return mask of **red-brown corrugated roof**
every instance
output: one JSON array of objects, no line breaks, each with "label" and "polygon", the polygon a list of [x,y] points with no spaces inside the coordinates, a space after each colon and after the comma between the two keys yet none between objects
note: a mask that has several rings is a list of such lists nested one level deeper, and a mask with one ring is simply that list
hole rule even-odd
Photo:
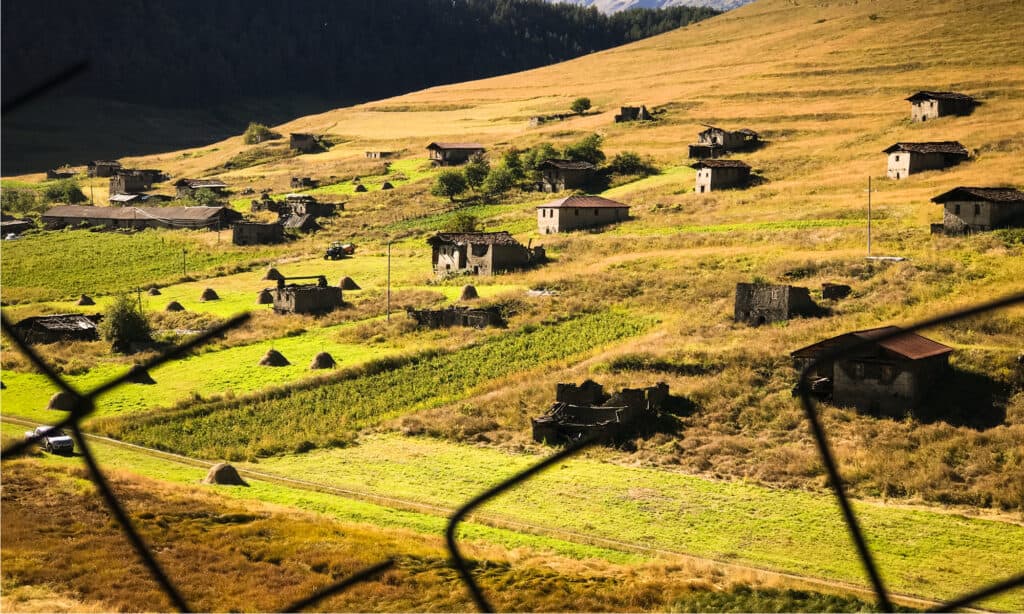
[{"label": "red-brown corrugated roof", "polygon": [[537,208],[563,208],[567,207],[586,208],[623,208],[628,209],[630,206],[623,203],[598,196],[586,195],[572,195],[560,199],[554,200],[538,206]]},{"label": "red-brown corrugated roof", "polygon": [[941,204],[948,201],[957,200],[970,201],[977,200],[989,202],[1012,203],[1024,203],[1024,192],[1011,188],[989,187],[958,187],[931,199],[933,202]]}]

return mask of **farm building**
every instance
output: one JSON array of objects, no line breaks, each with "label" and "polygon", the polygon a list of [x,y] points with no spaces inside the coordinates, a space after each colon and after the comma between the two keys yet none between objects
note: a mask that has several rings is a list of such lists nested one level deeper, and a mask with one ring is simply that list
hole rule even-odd
[{"label": "farm building", "polygon": [[816,365],[810,376],[831,382],[831,396],[833,404],[840,406],[851,406],[863,411],[901,416],[909,409],[920,406],[934,384],[948,372],[950,347],[913,333],[904,334],[875,342],[879,337],[901,331],[899,327],[890,326],[848,333],[825,340],[792,352],[795,368],[801,370],[827,353],[855,347],[850,353],[832,361],[826,361]]},{"label": "farm building", "polygon": [[705,125],[706,129],[698,134],[698,142],[689,146],[689,158],[715,158],[728,153],[755,149],[760,143],[758,133],[748,129],[743,129],[735,131],[729,131],[715,126]]},{"label": "farm building", "polygon": [[1006,227],[1024,227],[1024,192],[1012,188],[976,187],[958,187],[931,199],[933,203],[944,205],[944,216],[942,224],[933,225],[932,231],[954,234],[976,231],[983,231]]},{"label": "farm building", "polygon": [[[343,305],[342,289],[336,286],[328,286],[326,276],[316,276],[283,278],[277,279],[277,286],[273,294],[273,308],[276,313],[318,314],[333,311]],[[287,283],[287,279],[317,279],[316,283],[306,284]]]},{"label": "farm building", "polygon": [[749,183],[751,167],[742,161],[732,160],[706,159],[690,165],[697,170],[695,192],[702,193],[723,189],[744,187]]},{"label": "farm building", "polygon": [[942,116],[953,115],[969,115],[978,103],[973,97],[960,93],[950,92],[920,91],[907,98],[912,105],[911,114],[912,120],[922,122]]},{"label": "farm building", "polygon": [[822,314],[822,309],[811,299],[808,288],[793,286],[750,283],[738,283],[736,286],[734,308],[734,321],[746,323],[755,326],[775,322],[785,321],[795,316],[813,317]]},{"label": "farm building", "polygon": [[102,319],[101,315],[88,316],[81,314],[61,314],[59,315],[35,316],[23,319],[14,325],[15,330],[29,343],[38,344],[53,343],[61,341],[94,341],[99,339],[97,328],[97,322]]},{"label": "farm building", "polygon": [[446,166],[449,165],[456,165],[464,163],[471,157],[477,154],[481,154],[485,152],[484,146],[476,143],[444,143],[432,142],[426,148],[429,153],[429,159],[436,165]]},{"label": "farm building", "polygon": [[232,228],[232,244],[239,245],[272,244],[284,242],[283,224],[276,223],[236,222]]},{"label": "farm building", "polygon": [[620,107],[620,113],[614,116],[614,121],[617,123],[632,121],[650,121],[654,119],[644,104],[638,107],[630,106]]},{"label": "farm building", "polygon": [[41,217],[42,223],[49,229],[81,226],[134,229],[157,228],[225,229],[241,219],[241,214],[225,207],[105,207],[70,205],[60,205],[48,209]]},{"label": "farm building", "polygon": [[184,178],[175,182],[176,194],[177,198],[190,198],[199,190],[209,190],[219,195],[224,195],[228,186],[222,181],[215,179],[188,179]]},{"label": "farm building", "polygon": [[131,194],[145,191],[151,189],[153,181],[153,177],[151,173],[130,169],[120,169],[113,174],[109,180],[109,192],[112,194]]},{"label": "farm building", "polygon": [[427,240],[432,248],[432,262],[436,275],[443,276],[465,273],[476,275],[490,275],[500,272],[526,268],[546,259],[543,248],[539,247],[532,249],[521,244],[505,231],[499,232],[455,233],[440,233]]},{"label": "farm building", "polygon": [[343,211],[345,203],[323,203],[318,201],[314,196],[306,194],[286,194],[285,199],[284,206],[279,209],[279,213],[282,210],[293,215],[309,215],[313,217],[319,217],[332,216],[338,211]]},{"label": "farm building", "polygon": [[887,176],[892,179],[902,179],[912,174],[929,170],[946,168],[960,163],[969,157],[968,151],[963,145],[955,141],[945,141],[943,142],[897,143],[882,151],[888,155]]},{"label": "farm building", "polygon": [[73,178],[77,173],[71,168],[59,168],[57,169],[50,169],[46,171],[46,180],[56,180]]},{"label": "farm building", "polygon": [[601,385],[587,379],[582,385],[559,383],[556,388],[556,401],[545,414],[532,420],[532,434],[535,441],[548,444],[577,441],[592,436],[614,438],[627,435],[646,419],[654,418],[668,399],[669,387],[663,383],[643,389],[624,389],[610,396],[605,394]]},{"label": "farm building", "polygon": [[321,150],[323,147],[315,135],[307,133],[290,133],[289,144],[290,149],[296,150],[303,153],[313,153]]},{"label": "farm building", "polygon": [[482,329],[489,326],[505,328],[506,324],[499,310],[495,307],[486,308],[452,307],[435,310],[421,310],[407,309],[407,314],[421,327],[431,328],[468,327]]},{"label": "farm building", "polygon": [[282,218],[281,221],[283,228],[295,230],[301,232],[314,232],[320,230],[321,226],[316,222],[316,218],[308,213],[303,215],[290,215]]},{"label": "farm building", "polygon": [[291,177],[290,186],[293,189],[309,189],[318,187],[320,182],[319,181],[309,177]]},{"label": "farm building", "polygon": [[545,192],[556,192],[583,188],[593,179],[596,169],[594,165],[588,162],[559,159],[549,159],[541,163],[538,167],[542,174],[541,187]]},{"label": "farm building", "polygon": [[550,234],[584,228],[597,227],[629,219],[629,205],[598,196],[582,195],[574,195],[546,203],[537,207],[538,215],[538,229],[541,234]]},{"label": "farm building", "polygon": [[35,227],[34,223],[28,219],[21,219],[0,212],[0,236],[6,236],[10,234],[16,235]]},{"label": "farm building", "polygon": [[117,170],[121,169],[121,163],[116,161],[97,160],[87,163],[87,177],[111,177]]},{"label": "farm building", "polygon": [[384,159],[393,157],[396,153],[392,151],[379,151],[365,151],[365,157],[369,159]]}]

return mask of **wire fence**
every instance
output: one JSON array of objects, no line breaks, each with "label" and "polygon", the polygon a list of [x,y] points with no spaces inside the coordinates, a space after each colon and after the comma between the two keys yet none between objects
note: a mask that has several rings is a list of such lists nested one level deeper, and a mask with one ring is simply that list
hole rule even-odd
[{"label": "wire fence", "polygon": [[[69,414],[51,427],[70,431],[100,495],[138,556],[175,608],[183,612],[193,611],[140,535],[101,469],[82,432],[82,422],[95,412],[97,400],[105,394],[158,366],[182,356],[248,321],[250,315],[242,314],[154,357],[136,365],[126,373],[82,394],[56,373],[18,332],[4,314],[0,313],[2,330],[37,369],[58,387],[63,396],[61,405]],[[1024,303],[1023,292],[924,321],[845,347],[824,352],[802,370],[798,386],[799,396],[819,453],[855,548],[875,595],[880,611],[893,611],[893,604],[851,503],[821,422],[812,392],[810,377],[817,365],[853,356],[867,345],[1011,306]],[[458,508],[450,517],[445,534],[451,564],[457,571],[478,610],[491,613],[493,607],[474,578],[469,565],[458,548],[457,527],[475,508],[525,482],[546,469],[601,441],[600,435],[574,442],[542,461],[488,489]],[[284,612],[304,610],[359,583],[372,580],[393,566],[394,560],[388,559],[366,568],[285,607]],[[934,611],[952,611],[1024,585],[1024,572],[997,581],[937,606]],[[4,114],[81,72],[86,65],[79,64],[2,106]],[[43,434],[37,433],[2,450],[0,462],[17,458],[41,441]]]}]

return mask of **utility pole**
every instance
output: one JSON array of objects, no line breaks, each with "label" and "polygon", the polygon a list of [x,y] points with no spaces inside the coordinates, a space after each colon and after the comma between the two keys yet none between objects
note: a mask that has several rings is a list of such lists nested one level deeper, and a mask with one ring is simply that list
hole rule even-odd
[{"label": "utility pole", "polygon": [[182,266],[183,274],[182,272],[183,277],[187,277],[186,262],[186,253],[187,253],[185,248],[183,248],[182,251]]},{"label": "utility pole", "polygon": [[136,288],[138,304],[139,312],[141,315],[143,312],[143,308],[141,296],[142,292],[142,290],[141,286]]},{"label": "utility pole", "polygon": [[867,255],[871,257],[872,247],[872,206],[871,199],[872,187],[871,176],[868,177],[867,200]]},{"label": "utility pole", "polygon": [[391,292],[391,250],[392,242],[389,240],[387,247],[388,247],[387,254],[387,269],[386,312],[386,320],[390,322]]}]

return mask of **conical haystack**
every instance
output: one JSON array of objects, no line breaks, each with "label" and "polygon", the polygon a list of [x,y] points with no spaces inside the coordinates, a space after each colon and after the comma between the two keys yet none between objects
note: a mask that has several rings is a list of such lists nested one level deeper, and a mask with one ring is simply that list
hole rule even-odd
[{"label": "conical haystack", "polygon": [[82,294],[76,305],[82,306],[95,305],[95,303],[93,299],[87,295]]},{"label": "conical haystack", "polygon": [[156,382],[150,375],[147,370],[136,364],[130,371],[128,381],[132,383],[148,385],[156,384]]},{"label": "conical haystack", "polygon": [[270,280],[275,281],[284,279],[283,275],[275,268],[272,267],[267,270],[263,280]]},{"label": "conical haystack", "polygon": [[206,288],[201,295],[200,300],[204,302],[207,301],[219,300],[220,298],[215,291],[211,288]]},{"label": "conical haystack", "polygon": [[339,287],[343,290],[360,290],[361,288],[351,277],[345,276],[339,283]]},{"label": "conical haystack", "polygon": [[479,295],[476,289],[472,284],[464,286],[460,295],[460,300],[470,300],[479,298]]},{"label": "conical haystack", "polygon": [[269,349],[265,355],[260,360],[258,364],[262,366],[281,367],[290,365],[290,363],[281,353],[274,349]]},{"label": "conical haystack", "polygon": [[326,369],[336,367],[336,362],[330,354],[326,352],[319,352],[314,358],[309,367],[311,370],[316,369]]},{"label": "conical haystack", "polygon": [[258,294],[256,304],[260,305],[273,304],[274,300],[273,294],[267,289],[262,289]]},{"label": "conical haystack", "polygon": [[158,288],[154,287],[148,290],[148,294],[151,296],[158,296],[162,294],[160,290]]},{"label": "conical haystack", "polygon": [[393,189],[394,186],[389,182],[384,182],[381,187],[381,190],[389,190]]},{"label": "conical haystack", "polygon": [[172,312],[176,312],[185,311],[185,309],[178,301],[172,301],[166,306],[165,311]]},{"label": "conical haystack", "polygon": [[363,192],[367,192],[367,188],[363,185],[361,184],[357,184],[354,191],[357,192],[361,193]]},{"label": "conical haystack", "polygon": [[69,393],[64,391],[60,391],[51,396],[47,409],[51,409],[65,411],[73,411],[75,407],[75,397]]},{"label": "conical haystack", "polygon": [[245,486],[249,486],[241,477],[236,469],[231,465],[227,463],[219,463],[210,468],[206,476],[201,483],[208,484]]}]

